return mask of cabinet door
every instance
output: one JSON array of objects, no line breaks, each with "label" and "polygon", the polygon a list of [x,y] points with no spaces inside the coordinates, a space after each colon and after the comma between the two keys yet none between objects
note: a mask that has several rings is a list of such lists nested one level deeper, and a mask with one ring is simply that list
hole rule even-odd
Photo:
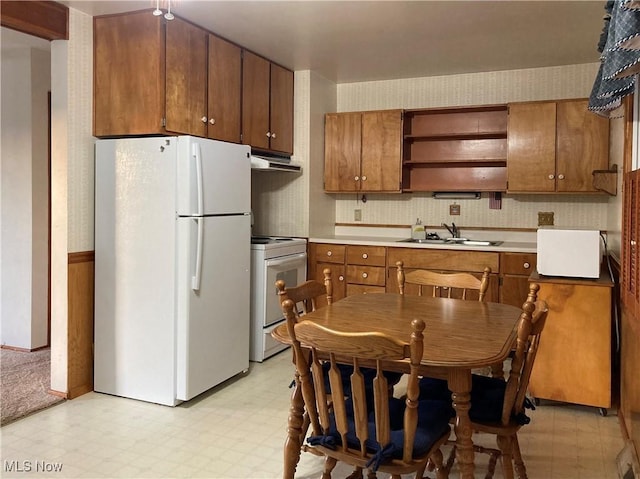
[{"label": "cabinet door", "polygon": [[359,187],[361,148],[361,113],[337,113],[325,115],[325,192],[341,192],[358,191]]},{"label": "cabinet door", "polygon": [[208,33],[204,30],[178,18],[176,18],[166,24],[166,90],[165,94],[166,130],[171,132],[206,137],[207,131],[207,108],[206,99],[207,77],[207,53]]},{"label": "cabinet door", "polygon": [[162,20],[145,11],[124,15],[116,15],[94,18],[94,133],[95,137],[135,135],[163,133],[162,120],[164,116],[164,72],[162,68],[164,47],[164,29]]},{"label": "cabinet door", "polygon": [[243,54],[242,93],[242,143],[253,147],[267,150],[270,146],[269,140],[270,80],[270,62],[265,59],[245,50]]},{"label": "cabinet door", "polygon": [[556,120],[556,102],[535,102],[531,103],[509,104],[508,129],[508,152],[507,161],[508,191],[527,192],[554,192],[556,188],[555,184]]},{"label": "cabinet door", "polygon": [[587,108],[588,104],[587,100],[557,102],[557,150],[556,154],[557,192],[594,192],[592,170],[597,169],[608,169],[609,145],[609,120],[592,113]]},{"label": "cabinet door", "polygon": [[399,192],[401,188],[402,146],[402,110],[390,110],[386,111],[366,112],[362,113],[361,162],[361,191]]},{"label": "cabinet door", "polygon": [[241,89],[242,79],[241,48],[214,35],[209,34],[208,69],[208,117],[207,134],[208,138],[237,143],[240,143],[241,123]]},{"label": "cabinet door", "polygon": [[291,154],[293,151],[293,107],[294,85],[294,75],[292,71],[283,68],[275,64],[271,64],[270,75],[271,79],[270,98],[270,149]]}]

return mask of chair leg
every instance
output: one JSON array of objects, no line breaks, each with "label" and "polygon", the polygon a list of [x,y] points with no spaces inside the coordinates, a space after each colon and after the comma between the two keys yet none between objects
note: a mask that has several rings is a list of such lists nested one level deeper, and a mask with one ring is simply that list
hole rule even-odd
[{"label": "chair leg", "polygon": [[444,458],[441,450],[437,449],[431,456],[430,461],[435,465],[436,479],[447,479],[449,476],[449,469],[444,463]]},{"label": "chair leg", "polygon": [[363,469],[359,467],[356,467],[352,473],[348,476],[347,475],[346,479],[363,479]]},{"label": "chair leg", "polygon": [[324,468],[322,476],[322,479],[331,479],[331,473],[335,467],[337,463],[337,461],[334,457],[327,456],[325,460]]},{"label": "chair leg", "polygon": [[498,448],[499,448],[502,454],[502,459],[503,471],[504,479],[514,479],[513,461],[512,452],[512,438],[505,436],[498,436],[497,439]]},{"label": "chair leg", "polygon": [[377,479],[377,475],[376,472],[371,469],[369,469],[367,473],[367,479]]},{"label": "chair leg", "polygon": [[512,449],[516,474],[519,479],[528,479],[525,466],[522,457],[517,436],[518,435],[514,435],[512,439]]}]

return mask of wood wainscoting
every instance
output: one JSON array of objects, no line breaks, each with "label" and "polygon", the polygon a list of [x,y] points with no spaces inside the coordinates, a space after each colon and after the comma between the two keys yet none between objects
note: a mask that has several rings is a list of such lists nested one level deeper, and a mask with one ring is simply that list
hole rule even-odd
[{"label": "wood wainscoting", "polygon": [[95,256],[93,251],[70,253],[68,257],[68,362],[68,377],[67,381],[68,399],[72,399],[93,390],[93,346],[94,324],[94,272]]}]

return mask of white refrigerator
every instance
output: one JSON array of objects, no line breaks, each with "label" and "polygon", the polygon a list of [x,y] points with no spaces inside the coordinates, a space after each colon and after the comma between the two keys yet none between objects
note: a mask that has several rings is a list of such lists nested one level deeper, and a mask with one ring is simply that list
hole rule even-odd
[{"label": "white refrigerator", "polygon": [[186,136],[100,140],[96,142],[95,185],[95,311],[94,390],[99,392],[172,406],[188,400],[249,368],[250,313],[249,308],[251,214],[250,209],[250,147],[246,146]]}]

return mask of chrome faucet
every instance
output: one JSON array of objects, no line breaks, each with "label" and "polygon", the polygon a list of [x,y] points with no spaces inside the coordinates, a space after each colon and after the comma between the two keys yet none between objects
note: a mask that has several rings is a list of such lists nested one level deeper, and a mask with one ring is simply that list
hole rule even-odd
[{"label": "chrome faucet", "polygon": [[459,231],[455,224],[455,223],[452,222],[451,227],[446,224],[447,223],[442,223],[442,226],[444,226],[452,236],[454,238],[459,238]]}]

